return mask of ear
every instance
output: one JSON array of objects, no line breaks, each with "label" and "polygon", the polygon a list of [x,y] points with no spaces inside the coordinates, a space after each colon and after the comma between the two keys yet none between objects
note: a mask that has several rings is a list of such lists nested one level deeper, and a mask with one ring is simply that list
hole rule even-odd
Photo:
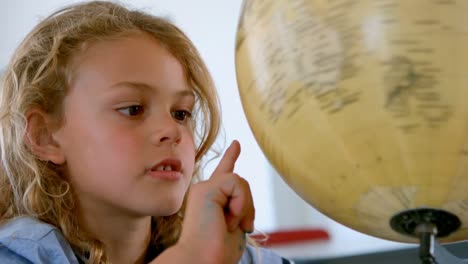
[{"label": "ear", "polygon": [[27,126],[26,133],[24,137],[24,141],[30,148],[35,155],[41,160],[50,161],[55,164],[59,165],[65,163],[65,156],[61,147],[53,138],[53,133],[56,128],[54,127],[50,116],[42,110],[37,108],[34,108],[28,112],[26,116],[27,122]]}]

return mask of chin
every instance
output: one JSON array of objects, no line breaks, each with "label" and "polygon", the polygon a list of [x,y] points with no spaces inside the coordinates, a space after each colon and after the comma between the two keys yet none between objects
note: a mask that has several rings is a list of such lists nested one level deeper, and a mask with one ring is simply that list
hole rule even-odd
[{"label": "chin", "polygon": [[168,201],[163,205],[160,204],[156,206],[155,210],[154,210],[152,215],[155,216],[169,216],[177,213],[181,208],[183,203],[183,199],[173,199],[169,200],[168,198]]}]

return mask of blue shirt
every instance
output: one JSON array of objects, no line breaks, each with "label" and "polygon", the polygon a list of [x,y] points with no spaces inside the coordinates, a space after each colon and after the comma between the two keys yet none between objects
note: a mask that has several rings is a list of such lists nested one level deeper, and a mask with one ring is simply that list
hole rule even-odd
[{"label": "blue shirt", "polygon": [[[58,229],[54,226],[41,222],[35,218],[27,217],[21,217],[10,221],[0,227],[0,262],[3,264],[44,263],[51,264],[80,264],[77,257],[69,244]],[[255,248],[248,245],[239,263],[240,264],[257,264],[261,258],[261,263],[268,264],[278,264],[291,263],[270,251],[263,248]]]}]

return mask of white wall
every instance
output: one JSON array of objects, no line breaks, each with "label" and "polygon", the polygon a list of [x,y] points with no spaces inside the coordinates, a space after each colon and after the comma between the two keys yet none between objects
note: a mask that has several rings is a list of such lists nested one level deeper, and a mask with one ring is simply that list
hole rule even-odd
[{"label": "white wall", "polygon": [[[332,234],[332,242],[318,245],[306,245],[306,247],[280,248],[277,250],[285,255],[308,256],[324,256],[350,254],[396,247],[400,245],[362,235],[338,224],[318,212],[304,202],[293,192],[284,183],[269,165],[255,141],[246,121],[238,93],[235,74],[234,53],[234,43],[238,17],[241,5],[241,0],[136,0],[123,2],[131,3],[131,6],[144,9],[152,13],[168,17],[185,31],[199,49],[209,68],[219,89],[221,103],[223,108],[223,122],[224,132],[219,144],[223,146],[228,145],[231,140],[238,139],[242,145],[242,154],[236,165],[236,172],[246,178],[250,183],[256,207],[256,227],[264,232],[284,228],[307,227],[324,227]],[[25,35],[38,21],[42,17],[67,3],[76,2],[71,0],[49,0],[45,1],[27,0],[0,0],[0,34],[3,38],[0,42],[0,67],[6,64],[14,49]],[[208,173],[216,165],[216,161],[207,167]]]}]

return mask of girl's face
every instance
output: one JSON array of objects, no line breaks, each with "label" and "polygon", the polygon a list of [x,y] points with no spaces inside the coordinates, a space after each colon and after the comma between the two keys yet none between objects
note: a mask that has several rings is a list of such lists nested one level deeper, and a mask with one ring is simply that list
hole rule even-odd
[{"label": "girl's face", "polygon": [[133,217],[170,215],[179,210],[191,180],[194,167],[195,151],[190,114],[195,104],[193,92],[187,81],[181,64],[162,46],[148,35],[142,33],[116,39],[99,41],[88,46],[86,50],[74,58],[72,65],[73,76],[70,91],[65,100],[64,117],[64,125],[53,135],[64,152],[68,177],[79,200],[79,205],[83,212],[116,215],[126,214]]}]

